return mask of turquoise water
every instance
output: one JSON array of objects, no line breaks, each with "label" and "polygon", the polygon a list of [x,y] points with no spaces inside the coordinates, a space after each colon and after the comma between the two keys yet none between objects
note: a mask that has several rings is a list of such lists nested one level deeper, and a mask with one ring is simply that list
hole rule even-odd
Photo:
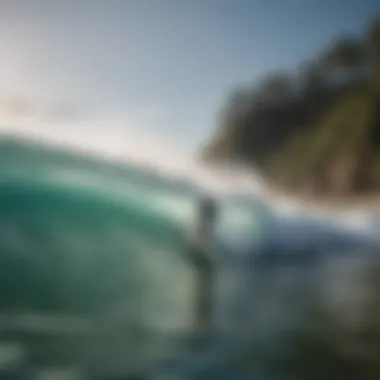
[{"label": "turquoise water", "polygon": [[[192,196],[190,189],[187,194],[173,185],[166,185],[157,178],[145,176],[131,168],[118,167],[52,150],[42,149],[36,146],[9,140],[0,143],[0,247],[1,251],[0,304],[2,310],[13,309],[40,310],[76,313],[95,313],[113,307],[122,299],[132,302],[132,293],[136,292],[136,298],[141,301],[140,291],[149,292],[147,288],[157,289],[155,282],[174,285],[178,292],[177,298],[181,298],[182,283],[186,282],[186,269],[181,258],[178,254],[188,222],[191,218]],[[159,303],[159,298],[151,302]]]},{"label": "turquoise water", "polygon": [[[285,256],[273,249],[254,262],[254,255],[270,242],[280,242],[278,248],[290,246],[290,219],[279,226],[279,218],[263,203],[241,198],[223,199],[215,235],[214,254],[218,275],[215,298],[217,336],[211,333],[198,344],[203,358],[189,359],[189,342],[192,313],[192,271],[183,256],[186,236],[193,226],[197,201],[202,192],[196,184],[170,180],[155,173],[125,164],[121,165],[58,149],[48,148],[24,140],[2,139],[0,144],[0,360],[2,342],[22,344],[27,363],[33,367],[73,363],[89,370],[130,372],[134,369],[153,368],[151,363],[174,362],[169,368],[178,373],[192,373],[188,378],[201,378],[197,368],[206,365],[205,376],[214,372],[214,378],[252,378],[252,372],[241,374],[226,366],[229,360],[245,350],[244,339],[255,329],[267,337],[274,337],[277,331],[272,327],[279,321],[286,320],[298,306],[286,294],[301,294],[312,276],[308,269],[316,267],[313,255]],[[293,229],[296,237],[301,225],[295,224]],[[312,229],[307,236],[317,236]],[[231,339],[231,328],[235,335]]]},{"label": "turquoise water", "polygon": [[[115,307],[120,297],[131,301],[131,295],[126,296],[125,292],[144,291],[148,294],[144,299],[155,298],[152,303],[161,304],[161,309],[169,310],[179,303],[183,305],[187,303],[190,277],[189,269],[182,256],[185,239],[194,221],[196,204],[201,192],[196,186],[170,180],[146,171],[139,170],[131,166],[112,164],[56,149],[47,149],[29,142],[8,139],[0,142],[0,247],[3,273],[0,277],[0,307],[4,310],[9,308],[89,313],[98,312],[106,307]],[[216,234],[218,240],[227,246],[227,234],[230,244],[252,241],[258,226],[253,225],[255,214],[250,212],[246,206],[229,203],[222,210]],[[162,305],[158,293],[170,295]],[[147,297],[152,290],[158,294]],[[183,314],[178,320],[186,320]]]},{"label": "turquoise water", "polygon": [[[5,342],[17,340],[28,353],[28,362],[40,365],[45,361],[60,361],[63,356],[62,345],[75,324],[81,326],[80,334],[85,335],[84,331],[91,330],[90,336],[71,338],[70,360],[91,367],[115,368],[128,361],[135,364],[145,357],[155,358],[186,355],[186,344],[178,342],[178,337],[188,336],[192,315],[192,270],[182,255],[186,242],[185,238],[192,226],[197,200],[201,193],[197,186],[164,178],[151,171],[138,169],[132,166],[116,164],[16,139],[2,139],[0,143],[0,315],[1,338]],[[251,215],[244,206],[228,204],[221,215],[217,231],[220,254],[228,234],[231,245],[236,241],[252,240],[253,227]],[[227,299],[233,297],[234,285],[232,280],[219,290],[218,315],[229,309]],[[51,346],[62,347],[53,358]],[[50,322],[55,326],[50,332],[45,331]],[[223,268],[223,258],[215,263]]]}]

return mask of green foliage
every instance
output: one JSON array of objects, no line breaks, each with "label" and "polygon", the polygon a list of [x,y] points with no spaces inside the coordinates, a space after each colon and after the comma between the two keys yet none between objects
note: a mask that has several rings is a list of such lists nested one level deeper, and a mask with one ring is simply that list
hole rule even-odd
[{"label": "green foliage", "polygon": [[343,37],[333,44],[327,52],[326,51],[325,60],[327,65],[334,68],[349,69],[356,68],[364,63],[366,58],[366,51],[362,43],[358,40],[352,37]]},{"label": "green foliage", "polygon": [[369,26],[366,31],[366,40],[370,50],[371,50],[372,54],[378,59],[380,56],[380,20],[374,20]]},{"label": "green foliage", "polygon": [[344,188],[347,192],[359,194],[363,191],[377,192],[380,188],[380,111],[380,72],[378,54],[380,43],[380,20],[375,20],[366,30],[361,39],[356,37],[344,37],[331,44],[319,56],[300,66],[294,74],[281,72],[269,74],[258,84],[241,88],[227,101],[221,113],[219,127],[214,137],[206,147],[204,157],[209,160],[240,159],[251,165],[257,170],[272,184],[280,188],[300,191],[306,179],[312,179],[320,194],[337,192],[333,172],[345,173],[346,181]]}]

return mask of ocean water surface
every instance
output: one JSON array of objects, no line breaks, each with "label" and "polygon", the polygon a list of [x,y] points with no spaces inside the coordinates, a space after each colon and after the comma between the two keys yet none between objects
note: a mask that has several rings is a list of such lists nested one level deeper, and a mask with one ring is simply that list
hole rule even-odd
[{"label": "ocean water surface", "polygon": [[[231,365],[253,339],[264,348],[264,339],[273,338],[279,321],[285,324],[292,319],[298,306],[294,301],[302,299],[316,272],[318,256],[291,256],[292,260],[278,254],[280,245],[290,251],[303,240],[298,227],[289,220],[279,218],[268,204],[257,199],[235,196],[219,198],[221,209],[215,234],[214,255],[218,278],[215,288],[215,329],[203,336],[194,338],[191,331],[193,270],[183,256],[187,235],[194,222],[197,202],[205,190],[195,183],[170,179],[150,170],[138,169],[131,165],[113,163],[97,158],[14,138],[1,138],[0,146],[0,369],[24,368],[56,378],[55,368],[79,368],[79,374],[73,370],[65,378],[87,378],[89,373],[99,376],[147,371],[157,375],[170,373],[177,378],[252,378],[254,372],[234,369]],[[254,378],[260,379],[270,375],[256,370]],[[194,339],[198,341],[198,350],[191,349]],[[302,236],[316,235],[310,231]]]},{"label": "ocean water surface", "polygon": [[[138,169],[132,165],[111,163],[104,160],[15,138],[2,138],[0,142],[0,326],[4,346],[17,342],[25,352],[23,360],[33,367],[52,365],[66,360],[82,366],[111,369],[136,365],[144,366],[160,357],[177,356],[188,347],[182,342],[190,333],[189,328],[192,316],[192,284],[193,268],[189,267],[183,255],[187,235],[193,224],[198,198],[204,193],[196,185],[163,177],[153,171]],[[217,230],[220,251],[228,252],[228,245],[238,241],[242,247],[252,237],[254,220],[244,207],[227,202],[221,214]],[[227,282],[217,301],[220,315],[229,289]],[[76,335],[80,349],[67,348],[68,335]],[[220,255],[214,263],[222,267],[224,255]],[[216,324],[223,324],[223,318],[216,318]]]}]

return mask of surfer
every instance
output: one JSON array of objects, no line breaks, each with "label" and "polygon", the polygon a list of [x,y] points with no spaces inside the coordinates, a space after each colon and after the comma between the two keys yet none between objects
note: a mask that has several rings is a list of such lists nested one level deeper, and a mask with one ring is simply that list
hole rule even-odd
[{"label": "surfer", "polygon": [[203,331],[211,329],[212,319],[214,276],[214,267],[211,256],[213,231],[217,215],[217,205],[213,198],[206,196],[199,203],[198,213],[193,234],[189,237],[186,249],[186,256],[195,270],[194,303],[194,329]]}]

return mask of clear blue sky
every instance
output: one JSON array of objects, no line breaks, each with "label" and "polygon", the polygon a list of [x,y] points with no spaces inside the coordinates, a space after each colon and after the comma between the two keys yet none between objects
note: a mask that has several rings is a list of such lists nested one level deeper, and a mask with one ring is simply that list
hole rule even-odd
[{"label": "clear blue sky", "polygon": [[145,132],[170,137],[186,150],[193,150],[214,128],[216,113],[231,88],[238,84],[258,80],[267,70],[292,68],[325,44],[333,36],[345,32],[359,33],[364,24],[380,6],[380,0],[104,0],[0,0],[0,98],[12,96],[24,97],[41,104],[69,102],[91,115],[124,116],[129,123]]}]

